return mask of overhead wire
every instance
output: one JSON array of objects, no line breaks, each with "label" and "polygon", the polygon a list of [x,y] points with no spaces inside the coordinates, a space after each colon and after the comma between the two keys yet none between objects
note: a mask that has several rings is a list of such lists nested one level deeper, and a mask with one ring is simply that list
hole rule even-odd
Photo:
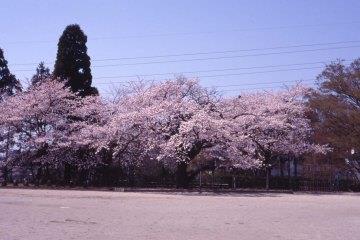
[{"label": "overhead wire", "polygon": [[[147,34],[135,35],[113,36],[106,36],[88,37],[89,41],[96,41],[111,40],[122,39],[143,38],[162,37],[185,36],[212,34],[232,32],[236,32],[259,31],[275,30],[288,29],[305,28],[324,27],[330,27],[340,25],[349,25],[360,24],[360,21],[346,21],[342,22],[325,23],[315,24],[304,24],[292,25],[274,26],[270,26],[251,28],[240,28],[225,30],[220,30],[212,31],[214,30],[206,31],[183,32],[167,33],[163,33]],[[0,42],[0,43],[5,44],[26,44],[49,43],[53,43],[57,40],[22,40],[20,41],[4,41]]]},{"label": "overhead wire", "polygon": [[[241,52],[247,52],[260,51],[292,48],[309,47],[318,46],[333,45],[353,43],[359,43],[360,40],[350,40],[352,41],[348,41],[328,42],[324,43],[302,44],[282,46],[279,46],[263,48],[237,49],[238,50],[211,51],[205,52],[194,52],[182,53],[172,54],[154,55],[144,56],[126,57],[112,58],[94,59],[90,61],[94,62],[112,61],[125,60],[131,60],[144,59],[159,58],[170,57],[189,56],[206,55],[217,54],[223,54]],[[31,63],[11,63],[8,65],[15,66],[23,66],[39,64],[34,62]],[[46,61],[43,63],[47,64],[54,63],[54,61]],[[354,47],[352,46],[343,46],[340,48],[347,47]],[[224,56],[227,57],[234,57],[232,56]],[[313,49],[309,49],[305,51],[312,50]],[[332,49],[337,49],[335,48],[329,48]],[[313,50],[318,50],[317,48]]]}]

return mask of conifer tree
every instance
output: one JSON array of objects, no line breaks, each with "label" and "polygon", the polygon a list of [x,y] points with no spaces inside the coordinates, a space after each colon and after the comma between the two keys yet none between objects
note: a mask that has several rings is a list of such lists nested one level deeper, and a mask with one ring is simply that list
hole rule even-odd
[{"label": "conifer tree", "polygon": [[7,65],[8,62],[5,59],[3,50],[0,47],[0,100],[5,96],[9,96],[13,95],[17,92],[22,90],[21,85],[18,79],[16,79],[15,75],[11,74]]},{"label": "conifer tree", "polygon": [[42,82],[43,80],[47,79],[51,76],[49,68],[45,66],[44,62],[40,62],[36,70],[36,74],[32,76],[31,83],[33,85],[35,85]]},{"label": "conifer tree", "polygon": [[87,53],[87,48],[86,44],[87,40],[87,37],[81,29],[79,25],[75,24],[67,26],[59,40],[58,45],[58,49],[57,56],[54,68],[54,77],[60,78],[67,82],[64,84],[69,87],[74,92],[79,93],[80,96],[85,96],[99,94],[96,88],[91,86],[92,80],[92,76],[90,66],[90,58]]},{"label": "conifer tree", "polygon": [[[11,74],[8,68],[7,63],[5,59],[3,50],[0,47],[0,103],[6,97],[11,96],[18,92],[22,90],[20,82],[16,79],[15,75]],[[8,170],[6,162],[10,153],[10,144],[12,140],[9,135],[11,131],[9,128],[3,127],[1,124],[0,129],[0,155],[3,156],[3,159],[0,159],[0,170],[2,173],[5,182],[2,183],[6,185],[8,175]]]}]

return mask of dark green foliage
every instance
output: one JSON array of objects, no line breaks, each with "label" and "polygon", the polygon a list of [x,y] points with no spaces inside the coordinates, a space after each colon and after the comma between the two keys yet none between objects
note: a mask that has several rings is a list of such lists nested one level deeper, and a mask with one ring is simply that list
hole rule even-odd
[{"label": "dark green foliage", "polygon": [[7,61],[5,60],[3,51],[0,47],[0,100],[5,95],[9,96],[13,95],[17,92],[22,90],[20,82],[16,79],[15,75],[11,74],[9,70],[7,65]]},{"label": "dark green foliage", "polygon": [[78,92],[80,96],[85,96],[98,94],[97,88],[91,87],[92,79],[90,64],[90,58],[87,53],[87,46],[86,48],[87,37],[81,29],[79,25],[75,24],[67,26],[59,40],[58,47],[57,57],[54,68],[54,76],[67,81],[66,85],[70,87],[73,92]]},{"label": "dark green foliage", "polygon": [[47,66],[46,68],[44,62],[40,62],[36,70],[36,74],[32,76],[31,83],[33,85],[35,85],[42,82],[43,81],[48,78],[51,77],[50,70]]},{"label": "dark green foliage", "polygon": [[[312,109],[311,113],[311,117],[315,134],[315,140],[321,144],[328,144],[333,150],[327,154],[326,159],[340,168],[350,169],[360,183],[360,158],[356,154],[360,152],[360,62],[360,58],[355,60],[347,67],[342,61],[338,61],[326,66],[325,70],[317,78],[318,88],[312,92],[309,97],[309,105]],[[353,155],[350,150],[354,151]],[[348,159],[347,163],[344,158]]]}]

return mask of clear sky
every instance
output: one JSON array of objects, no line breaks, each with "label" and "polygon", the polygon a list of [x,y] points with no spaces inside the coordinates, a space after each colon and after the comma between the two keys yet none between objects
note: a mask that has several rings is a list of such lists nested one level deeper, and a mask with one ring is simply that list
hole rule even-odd
[{"label": "clear sky", "polygon": [[[60,0],[56,1],[46,0],[2,0],[0,6],[1,22],[0,45],[4,50],[11,71],[23,81],[32,76],[38,62],[43,61],[52,69],[56,54],[58,39],[67,24],[78,23],[88,36],[88,52],[92,60],[93,83],[105,97],[119,82],[136,80],[132,75],[136,75],[143,79],[152,79],[159,80],[172,77],[180,72],[189,77],[198,76],[204,86],[224,86],[218,90],[226,90],[225,94],[236,94],[245,89],[251,90],[276,88],[285,84],[290,85],[292,81],[304,79],[310,85],[325,63],[338,58],[349,60],[359,57],[360,43],[360,0],[354,0],[282,0],[243,0],[116,0],[88,1]],[[140,76],[163,73],[173,73],[168,75]],[[286,46],[309,45],[300,47],[285,48]],[[222,52],[209,54],[193,54],[210,52]],[[152,56],[167,55],[160,57]]]}]

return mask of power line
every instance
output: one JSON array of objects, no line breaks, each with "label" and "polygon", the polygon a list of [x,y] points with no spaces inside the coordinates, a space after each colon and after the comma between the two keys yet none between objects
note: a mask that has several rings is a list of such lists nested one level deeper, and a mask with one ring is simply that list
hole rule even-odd
[{"label": "power line", "polygon": [[[250,88],[246,88],[228,89],[224,89],[217,92],[223,92],[242,91],[254,90],[259,89],[259,90],[270,89],[268,88],[273,89],[281,87],[286,87],[285,83],[300,83],[314,81],[317,79],[305,79],[303,80],[297,80],[279,81],[262,83],[258,83],[240,84],[223,85],[220,87],[230,87],[245,86],[258,85],[277,84],[282,84],[284,85],[276,86],[267,86]],[[218,88],[221,86],[212,86]]]},{"label": "power line", "polygon": [[[277,84],[296,83],[300,83],[308,81],[314,81],[317,79],[306,79],[304,80],[293,80],[285,81],[273,82],[261,83],[243,84],[237,84],[227,85],[217,86],[206,87],[204,88],[210,88],[229,87],[246,86],[255,85],[272,84],[277,83]],[[253,90],[260,89],[258,90],[267,89],[273,89],[281,87],[285,87],[287,85],[282,85],[278,86],[268,86],[249,88],[245,88],[227,89],[220,90],[218,91],[219,93],[223,92],[242,91]],[[110,95],[114,93],[112,93],[102,93],[105,95]]]},{"label": "power line", "polygon": [[[111,36],[107,37],[103,36],[95,37],[89,37],[89,41],[113,40],[116,39],[124,39],[141,38],[162,37],[185,36],[211,34],[231,32],[237,32],[256,31],[277,30],[286,29],[303,28],[324,27],[340,25],[360,24],[360,21],[351,21],[347,22],[339,22],[319,24],[310,24],[292,25],[276,26],[252,28],[242,28],[234,29],[219,31],[206,31],[190,32],[168,33],[162,33],[150,34],[138,35],[116,36]],[[27,40],[23,41],[5,41],[1,44],[26,44],[47,43],[52,43],[57,41],[55,40]]]},{"label": "power line", "polygon": [[221,77],[231,76],[246,75],[256,74],[267,73],[278,72],[293,71],[302,70],[319,69],[324,67],[302,67],[304,68],[300,68],[284,69],[275,70],[263,71],[251,72],[237,73],[221,74],[213,75],[209,75],[197,76],[200,78],[204,78]]},{"label": "power line", "polygon": [[[232,76],[247,75],[265,73],[279,72],[294,71],[302,70],[319,69],[324,67],[304,67],[302,68],[298,68],[282,69],[263,71],[249,72],[235,73],[223,74],[209,75],[195,76],[198,78],[204,78],[223,77]],[[123,83],[138,82],[133,80],[131,81],[125,81],[107,82],[97,83],[95,84],[103,85],[117,83]],[[147,80],[150,81],[165,81],[169,79],[158,79],[156,80]],[[96,78],[93,79],[96,80]]]},{"label": "power line", "polygon": [[231,92],[235,91],[237,92],[252,90],[260,90],[269,89],[273,89],[281,87],[284,87],[282,86],[267,86],[265,87],[246,88],[232,89],[230,89],[221,90],[218,92],[222,93],[220,92]]},{"label": "power line", "polygon": [[[280,67],[295,66],[299,66],[317,64],[325,64],[328,62],[326,61],[317,61],[319,62],[315,62],[297,63],[291,64],[271,65],[259,66],[245,67],[233,68],[213,69],[207,70],[189,71],[177,72],[157,73],[146,74],[128,75],[107,76],[96,77],[93,79],[107,79],[120,78],[149,77],[154,76],[175,75],[190,74],[197,73],[218,72],[228,71],[243,70],[258,69],[267,68]],[[349,60],[343,60],[346,61],[351,61]]]},{"label": "power line", "polygon": [[[351,41],[346,41],[330,42],[324,43],[302,44],[282,46],[278,46],[265,48],[254,48],[246,49],[230,50],[218,51],[198,52],[194,52],[171,54],[158,55],[146,56],[124,57],[116,58],[111,58],[95,59],[91,61],[93,62],[113,61],[124,60],[148,59],[155,58],[173,57],[186,56],[208,55],[210,54],[221,54],[241,52],[247,52],[258,51],[271,50],[291,48],[310,47],[316,46],[333,45],[352,43],[359,43],[360,41],[360,40],[353,40]],[[8,65],[15,66],[22,66],[39,64],[34,62],[32,63],[16,63],[10,64]],[[54,61],[48,61],[44,63],[46,64],[50,64],[55,62]]]},{"label": "power line", "polygon": [[269,82],[253,83],[248,83],[238,84],[220,85],[216,85],[208,87],[206,88],[223,88],[230,87],[247,86],[261,85],[276,84],[294,83],[300,82],[298,83],[314,81],[317,80],[313,78],[311,79],[294,80],[276,81]]},{"label": "power line", "polygon": [[[112,64],[104,65],[97,65],[93,66],[94,68],[99,67],[109,67],[126,66],[137,65],[156,64],[167,63],[186,62],[201,61],[212,60],[227,59],[242,58],[246,57],[265,56],[275,55],[288,54],[296,53],[313,52],[319,51],[334,50],[344,49],[355,48],[359,48],[360,46],[360,45],[357,45],[353,46],[348,46],[338,47],[326,48],[312,49],[300,50],[290,51],[274,52],[270,53],[250,54],[246,55],[228,56],[214,57],[204,58],[182,59],[178,60],[156,61],[151,62],[133,63]],[[18,69],[13,71],[17,71],[22,72],[30,71],[34,71],[35,70],[27,69]]]},{"label": "power line", "polygon": [[247,28],[242,28],[226,30],[222,31],[205,31],[193,32],[173,33],[169,33],[141,35],[126,36],[112,37],[104,37],[92,38],[92,40],[114,39],[129,38],[135,38],[156,37],[163,37],[174,36],[185,35],[212,34],[221,33],[232,32],[253,31],[274,30],[286,29],[301,28],[308,28],[317,27],[334,26],[339,25],[356,24],[360,24],[360,21],[350,21],[348,22],[337,22],[333,23],[315,24],[311,24],[289,25],[279,26],[269,27]]},{"label": "power line", "polygon": [[280,46],[264,48],[260,48],[242,49],[235,50],[215,51],[204,52],[186,53],[171,54],[157,55],[147,56],[125,57],[117,58],[97,59],[93,60],[94,62],[107,61],[128,60],[145,59],[170,57],[189,56],[203,55],[216,54],[223,54],[241,52],[247,52],[258,51],[271,50],[282,49],[291,48],[310,47],[314,46],[333,45],[352,43],[359,43],[360,41],[358,40],[354,40],[352,41],[346,41],[332,42],[324,43],[304,44],[294,45]]},{"label": "power line", "polygon": [[204,31],[194,32],[172,33],[162,33],[143,35],[122,36],[114,37],[102,37],[90,38],[93,40],[116,39],[136,38],[157,37],[167,37],[171,36],[192,35],[212,34],[221,33],[232,32],[253,31],[274,30],[282,29],[303,28],[319,27],[328,26],[342,25],[353,24],[360,24],[360,21],[351,21],[347,22],[328,23],[322,24],[309,24],[293,25],[279,26],[269,27],[247,28],[243,28],[233,29],[221,31]]},{"label": "power line", "polygon": [[266,82],[248,83],[237,84],[219,85],[215,85],[206,87],[204,87],[209,89],[214,88],[223,88],[230,87],[247,86],[255,86],[260,85],[277,84],[295,83],[309,82],[313,82],[317,79],[312,78],[311,79],[293,80],[276,81]]},{"label": "power line", "polygon": [[250,54],[244,55],[228,56],[212,57],[204,58],[182,59],[177,60],[155,61],[150,62],[130,63],[114,64],[102,65],[96,65],[92,67],[99,67],[97,68],[106,67],[126,66],[139,65],[155,64],[168,63],[185,62],[202,61],[211,60],[226,59],[241,58],[248,57],[263,56],[276,55],[287,54],[296,53],[313,52],[317,51],[334,50],[356,48],[360,47],[360,45],[357,45],[353,46],[336,47],[328,48],[310,49],[302,50],[288,51],[276,52],[268,53]]},{"label": "power line", "polygon": [[[161,76],[172,75],[177,76],[185,74],[201,73],[214,72],[232,71],[239,70],[261,69],[264,68],[284,67],[293,66],[301,66],[317,64],[327,64],[332,61],[328,60],[327,60],[325,61],[307,62],[290,64],[270,65],[259,66],[245,67],[232,68],[214,69],[207,70],[187,71],[178,72],[156,73],[145,74],[127,75],[105,76],[96,77],[93,79],[105,79],[124,78],[138,78],[142,77]],[[351,59],[349,60],[341,60],[345,62],[352,61],[355,59]]]},{"label": "power line", "polygon": [[[157,76],[161,76],[172,75],[177,76],[185,74],[203,73],[214,72],[232,71],[239,70],[261,69],[266,68],[286,67],[291,66],[302,66],[320,64],[327,64],[332,61],[328,60],[325,60],[327,61],[306,62],[300,63],[287,64],[271,65],[258,66],[244,67],[230,68],[214,69],[204,70],[188,71],[176,72],[158,73],[142,74],[126,75],[106,76],[102,76],[93,78],[93,80],[100,79],[105,79],[124,78],[133,78]],[[30,70],[13,70],[16,71],[34,71],[29,69]],[[341,60],[345,62],[352,61],[355,59],[350,59],[352,60]]]}]

